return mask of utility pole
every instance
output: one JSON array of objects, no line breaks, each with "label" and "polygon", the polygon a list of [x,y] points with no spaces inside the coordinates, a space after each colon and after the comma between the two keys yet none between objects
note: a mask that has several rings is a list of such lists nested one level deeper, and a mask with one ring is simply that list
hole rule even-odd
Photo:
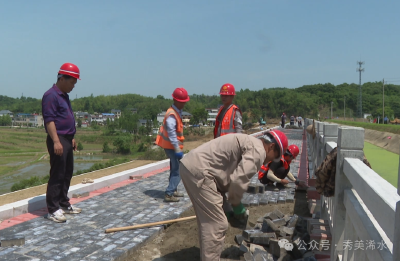
[{"label": "utility pole", "polygon": [[346,97],[344,95],[344,121],[345,119],[345,99]]},{"label": "utility pole", "polygon": [[362,64],[364,64],[364,62],[360,61],[356,62],[359,64],[359,68],[355,68],[357,69],[355,70],[359,72],[359,89],[358,110],[359,117],[363,118],[362,111],[362,95],[361,78],[361,74],[364,70],[364,68],[362,68]]},{"label": "utility pole", "polygon": [[385,123],[384,118],[384,85],[385,83],[383,78],[383,123]]},{"label": "utility pole", "polygon": [[333,104],[333,100],[331,103],[331,120],[333,117],[332,110]]}]

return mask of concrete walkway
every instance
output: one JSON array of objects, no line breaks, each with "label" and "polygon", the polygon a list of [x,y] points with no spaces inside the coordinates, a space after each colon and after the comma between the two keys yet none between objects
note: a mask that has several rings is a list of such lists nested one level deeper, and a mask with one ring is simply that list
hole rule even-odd
[{"label": "concrete walkway", "polygon": [[[169,171],[162,170],[157,174],[149,175],[138,181],[127,180],[114,185],[91,192],[89,197],[77,199],[73,199],[73,204],[83,209],[82,213],[77,215],[66,215],[67,223],[56,223],[43,218],[46,208],[5,220],[0,225],[0,237],[10,237],[21,236],[25,237],[25,244],[17,247],[0,247],[0,261],[23,260],[66,260],[70,261],[87,260],[123,260],[141,245],[162,231],[163,226],[105,234],[105,228],[120,227],[171,219],[179,217],[181,213],[190,208],[191,203],[181,182],[178,188],[179,191],[184,192],[185,196],[179,203],[163,203],[164,191],[168,184]],[[303,130],[285,130],[289,139],[289,144],[297,144],[301,149],[303,142]],[[299,175],[299,169],[306,169],[306,164],[301,162],[299,158],[291,164],[294,175]]]}]

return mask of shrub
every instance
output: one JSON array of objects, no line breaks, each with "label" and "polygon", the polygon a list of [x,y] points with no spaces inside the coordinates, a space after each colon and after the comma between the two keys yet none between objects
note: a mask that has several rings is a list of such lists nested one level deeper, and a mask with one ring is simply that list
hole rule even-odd
[{"label": "shrub", "polygon": [[153,148],[148,148],[145,152],[139,159],[148,160],[157,160],[157,161],[166,159],[167,157],[164,150],[160,148],[152,149]]},{"label": "shrub", "polygon": [[83,146],[81,142],[78,142],[77,149],[79,151],[83,150]]},{"label": "shrub", "polygon": [[111,151],[111,149],[108,144],[109,143],[105,141],[103,144],[103,152],[107,153]]}]

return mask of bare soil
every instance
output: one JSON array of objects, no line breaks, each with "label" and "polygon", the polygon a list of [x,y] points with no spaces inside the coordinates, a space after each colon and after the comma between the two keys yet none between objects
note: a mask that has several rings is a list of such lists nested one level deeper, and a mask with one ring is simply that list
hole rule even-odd
[{"label": "bare soil", "polygon": [[[200,261],[200,253],[198,237],[198,230],[196,220],[192,220],[173,224],[167,228],[152,241],[148,243],[136,251],[124,260],[132,261],[179,261],[183,260]],[[296,214],[300,216],[306,217],[310,216],[304,191],[297,191],[294,203],[255,206],[249,207],[250,213],[249,224],[255,224],[257,219],[265,214],[277,208],[285,214]],[[226,236],[224,249],[220,258],[227,258],[235,260],[240,260],[241,253],[238,246],[234,240],[235,235],[243,233],[241,229],[235,228],[229,226]],[[192,208],[182,214],[182,217],[195,215]]]},{"label": "bare soil", "polygon": [[394,153],[399,154],[400,146],[400,135],[391,133],[378,131],[367,129],[365,129],[365,141]]}]

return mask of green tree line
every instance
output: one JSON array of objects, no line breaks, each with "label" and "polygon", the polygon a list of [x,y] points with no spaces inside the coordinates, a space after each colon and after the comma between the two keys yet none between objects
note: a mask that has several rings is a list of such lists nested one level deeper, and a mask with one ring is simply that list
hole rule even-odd
[{"label": "green tree line", "polygon": [[[329,117],[332,101],[333,116],[343,117],[344,104],[346,108],[346,117],[357,116],[358,85],[345,83],[337,85],[326,83],[324,84],[305,85],[301,87],[292,89],[288,88],[271,88],[254,91],[247,89],[238,90],[234,101],[246,115],[246,121],[249,116],[253,121],[261,118],[277,118],[284,112],[288,115],[300,115],[304,117],[317,117],[318,113],[322,117]],[[136,129],[135,125],[129,126],[131,120],[141,118],[155,121],[157,114],[168,109],[173,101],[158,94],[156,98],[133,94],[122,94],[124,95],[92,96],[71,100],[73,111],[86,111],[90,113],[99,112],[109,112],[113,109],[120,109],[123,114],[135,107],[138,111],[138,115],[129,120],[125,119],[121,125],[125,125],[125,129]],[[370,113],[375,117],[382,114],[382,82],[366,82],[362,86],[363,113]],[[27,97],[13,98],[0,95],[0,110],[7,109],[15,113],[23,112],[28,113],[41,113],[41,100]],[[185,106],[184,110],[193,114],[200,119],[206,117],[199,112],[201,108],[216,108],[221,102],[219,96],[213,96],[201,94],[189,94],[191,99]],[[400,85],[387,84],[385,88],[385,115],[391,118],[400,116],[400,101],[398,94],[400,90]]]}]

